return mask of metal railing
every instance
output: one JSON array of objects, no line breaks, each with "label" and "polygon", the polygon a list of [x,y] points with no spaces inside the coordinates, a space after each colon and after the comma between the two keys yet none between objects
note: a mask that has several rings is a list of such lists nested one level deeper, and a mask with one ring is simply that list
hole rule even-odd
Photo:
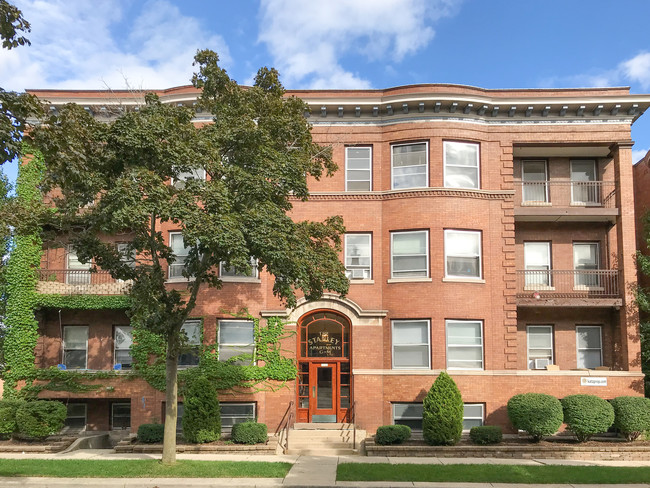
[{"label": "metal railing", "polygon": [[131,282],[114,279],[108,271],[102,270],[95,271],[75,269],[39,269],[37,272],[37,292],[42,293],[73,294],[89,294],[112,295],[124,294],[128,292],[131,286]]},{"label": "metal railing", "polygon": [[616,298],[620,296],[619,283],[619,270],[517,270],[517,296],[523,298]]},{"label": "metal railing", "polygon": [[344,419],[348,424],[352,424],[353,430],[353,449],[357,449],[356,442],[356,426],[355,411],[356,401],[354,401],[351,406],[347,411]]},{"label": "metal railing", "polygon": [[584,207],[593,207],[616,208],[616,181],[529,181],[515,180],[516,201],[523,206]]},{"label": "metal railing", "polygon": [[289,447],[289,434],[290,430],[294,423],[295,419],[294,405],[294,401],[290,401],[290,402],[274,434],[278,439],[278,444],[282,449],[284,454],[287,454]]}]

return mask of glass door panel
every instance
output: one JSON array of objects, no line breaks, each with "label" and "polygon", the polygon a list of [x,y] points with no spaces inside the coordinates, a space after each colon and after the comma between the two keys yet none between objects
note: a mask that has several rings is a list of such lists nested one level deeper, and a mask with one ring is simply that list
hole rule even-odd
[{"label": "glass door panel", "polygon": [[548,202],[547,175],[546,161],[522,161],[523,198],[523,202],[530,202],[543,203]]}]

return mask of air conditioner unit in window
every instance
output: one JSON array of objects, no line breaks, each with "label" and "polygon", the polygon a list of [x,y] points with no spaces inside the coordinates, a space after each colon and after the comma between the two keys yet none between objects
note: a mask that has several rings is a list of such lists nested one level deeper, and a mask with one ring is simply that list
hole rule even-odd
[{"label": "air conditioner unit in window", "polygon": [[352,278],[355,279],[363,279],[365,276],[365,270],[363,269],[353,269],[352,272]]},{"label": "air conditioner unit in window", "polygon": [[546,369],[546,367],[550,364],[550,360],[545,358],[543,359],[535,359],[534,362],[534,369]]}]

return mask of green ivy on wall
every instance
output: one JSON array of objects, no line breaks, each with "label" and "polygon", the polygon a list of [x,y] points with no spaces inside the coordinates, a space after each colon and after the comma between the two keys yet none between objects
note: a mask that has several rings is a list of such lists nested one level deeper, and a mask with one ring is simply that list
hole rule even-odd
[{"label": "green ivy on wall", "polygon": [[118,309],[128,309],[130,306],[130,297],[125,295],[116,295],[112,296],[102,295],[68,295],[46,294],[37,294],[35,301],[35,307],[40,308],[68,309],[81,310],[95,310]]}]

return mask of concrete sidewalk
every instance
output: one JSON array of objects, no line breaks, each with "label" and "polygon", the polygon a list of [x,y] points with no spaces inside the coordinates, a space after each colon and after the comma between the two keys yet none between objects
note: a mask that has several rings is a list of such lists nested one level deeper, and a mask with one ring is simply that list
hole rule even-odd
[{"label": "concrete sidewalk", "polygon": [[[650,461],[585,461],[520,459],[472,458],[447,458],[338,456],[243,455],[189,454],[179,453],[177,459],[186,459],[210,461],[230,460],[234,461],[287,462],[294,464],[286,478],[225,478],[213,479],[191,478],[159,478],[155,479],[133,478],[22,478],[0,477],[0,487],[41,488],[45,487],[120,488],[174,488],[179,487],[196,488],[219,487],[242,488],[267,487],[308,487],[312,488],[325,487],[386,487],[513,488],[517,486],[524,486],[528,488],[591,488],[595,485],[545,484],[533,484],[523,485],[492,483],[450,483],[398,482],[336,482],[336,470],[339,463],[441,464],[496,464],[525,465],[628,466],[650,466]],[[24,454],[0,453],[0,458],[25,459],[89,459],[98,460],[98,471],[102,460],[160,459],[160,455],[142,454],[117,454],[110,450],[79,450],[67,453],[49,454]],[[612,488],[637,487],[650,488],[650,480],[639,480],[639,484],[627,485],[606,485]]]}]

